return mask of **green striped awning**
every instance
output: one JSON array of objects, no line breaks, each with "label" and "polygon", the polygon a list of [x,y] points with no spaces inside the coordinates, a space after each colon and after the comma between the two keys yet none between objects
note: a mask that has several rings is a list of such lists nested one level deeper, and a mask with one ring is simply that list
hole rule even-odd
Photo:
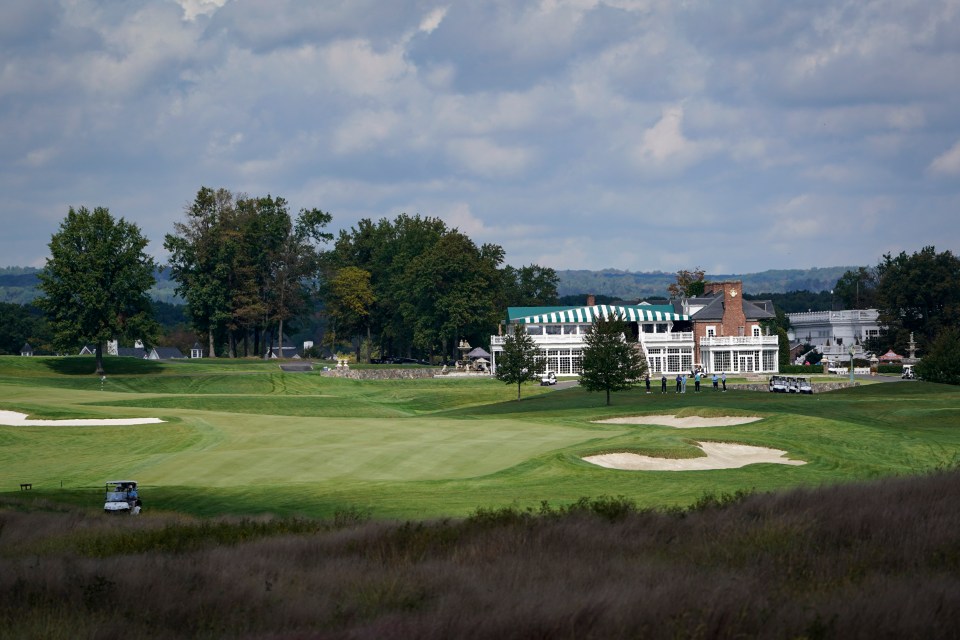
[{"label": "green striped awning", "polygon": [[512,319],[513,322],[529,324],[568,323],[591,323],[599,316],[607,318],[614,314],[629,322],[653,322],[686,321],[690,319],[688,315],[680,314],[647,308],[643,305],[596,305],[553,311]]}]

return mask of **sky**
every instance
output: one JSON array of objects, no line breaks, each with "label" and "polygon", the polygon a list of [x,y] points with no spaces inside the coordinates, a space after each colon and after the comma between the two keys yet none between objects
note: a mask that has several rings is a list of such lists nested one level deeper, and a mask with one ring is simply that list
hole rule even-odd
[{"label": "sky", "polygon": [[668,272],[699,266],[711,273],[747,273],[769,269],[877,264],[884,252],[915,252],[927,245],[960,254],[960,0],[783,1],[717,0],[326,0],[3,0],[0,8],[0,266],[44,266],[50,240],[71,206],[102,207],[140,226],[152,254],[164,261],[163,241],[201,186],[287,198],[293,211],[316,207],[333,214],[332,231],[351,228],[360,218],[391,219],[402,213],[438,217],[479,243],[501,244],[511,265]]}]

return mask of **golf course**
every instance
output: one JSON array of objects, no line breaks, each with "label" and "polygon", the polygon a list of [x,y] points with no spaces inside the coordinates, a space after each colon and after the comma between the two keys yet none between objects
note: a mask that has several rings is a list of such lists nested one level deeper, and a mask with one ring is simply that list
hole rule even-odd
[{"label": "golf course", "polygon": [[[257,360],[160,362],[108,357],[105,380],[94,376],[92,358],[1,357],[0,362],[0,411],[25,414],[29,419],[21,425],[0,426],[0,492],[13,495],[24,482],[32,485],[31,497],[101,509],[103,484],[112,478],[138,480],[146,513],[161,511],[201,516],[266,514],[326,518],[345,511],[361,512],[374,518],[419,519],[469,515],[479,508],[536,508],[544,501],[562,507],[583,497],[622,496],[642,507],[685,507],[706,496],[833,485],[954,467],[960,459],[960,388],[917,382],[879,383],[805,396],[738,390],[733,379],[729,392],[646,393],[640,388],[614,394],[612,404],[581,389],[526,386],[518,402],[515,388],[491,378],[432,378],[405,380],[352,380],[311,372],[285,373],[275,363]],[[759,463],[733,468],[682,471],[624,470],[591,464],[583,458],[617,453],[672,460],[704,457],[703,443],[774,449],[785,463]],[[643,416],[755,418],[747,423],[687,428],[644,423]],[[30,424],[30,420],[163,420],[146,424]]]}]

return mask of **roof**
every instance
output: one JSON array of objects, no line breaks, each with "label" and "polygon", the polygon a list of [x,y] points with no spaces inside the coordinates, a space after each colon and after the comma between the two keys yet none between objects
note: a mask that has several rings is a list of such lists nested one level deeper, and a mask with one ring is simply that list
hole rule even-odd
[{"label": "roof", "polygon": [[608,317],[615,314],[630,322],[661,322],[690,320],[689,316],[675,312],[671,305],[600,305],[573,307],[508,307],[508,318],[510,322],[526,324],[537,323],[592,323],[597,316]]},{"label": "roof", "polygon": [[133,357],[142,359],[146,357],[147,353],[145,349],[136,347],[118,347],[117,351],[117,355],[121,357]]},{"label": "roof", "polygon": [[183,358],[184,356],[177,347],[155,347],[151,350],[157,355],[159,359],[170,359]]},{"label": "roof", "polygon": [[[690,317],[693,321],[699,321],[722,320],[724,312],[724,297],[722,289],[711,293],[689,299],[689,305],[694,306],[704,305]],[[744,315],[747,320],[758,320],[775,318],[772,301],[766,300],[748,300],[741,297],[740,301]],[[675,307],[680,308],[681,301],[675,301]]]},{"label": "roof", "polygon": [[481,347],[476,347],[467,354],[467,357],[472,358],[489,358],[491,354],[489,353]]}]

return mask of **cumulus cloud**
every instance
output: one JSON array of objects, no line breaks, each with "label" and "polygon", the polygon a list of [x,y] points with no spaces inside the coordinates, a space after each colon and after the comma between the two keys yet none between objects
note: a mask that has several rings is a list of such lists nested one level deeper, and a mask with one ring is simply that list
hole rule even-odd
[{"label": "cumulus cloud", "polygon": [[870,264],[880,246],[960,248],[960,230],[952,222],[960,192],[960,87],[959,6],[952,0],[831,4],[641,0],[481,0],[469,3],[429,0],[310,2],[303,0],[148,0],[133,2],[35,0],[0,3],[0,186],[5,194],[4,222],[18,221],[18,237],[0,236],[0,253],[12,264],[36,264],[67,205],[110,206],[162,238],[200,185],[285,195],[296,206],[319,206],[333,213],[335,227],[405,211],[438,216],[506,249],[509,263],[586,268],[677,269],[695,263],[737,270],[822,265],[833,257]]},{"label": "cumulus cloud", "polygon": [[930,164],[928,168],[930,172],[936,175],[947,176],[960,176],[960,139],[952,147],[936,157]]}]

